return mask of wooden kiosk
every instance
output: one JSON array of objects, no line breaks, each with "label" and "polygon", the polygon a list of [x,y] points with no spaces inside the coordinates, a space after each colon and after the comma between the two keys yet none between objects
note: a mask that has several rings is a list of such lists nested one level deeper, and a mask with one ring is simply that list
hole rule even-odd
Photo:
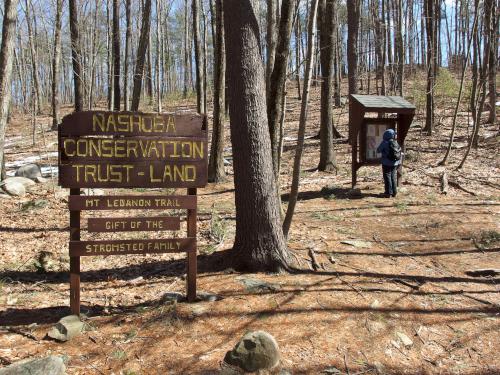
[{"label": "wooden kiosk", "polygon": [[[404,151],[404,142],[415,114],[415,106],[399,96],[350,95],[349,106],[349,142],[352,148],[352,186],[354,187],[357,182],[357,172],[360,167],[366,165],[376,165],[380,163],[380,158],[376,150],[382,139],[383,133],[390,128],[396,130],[398,142]],[[370,118],[364,117],[368,113],[376,113],[380,115],[395,114],[396,117],[384,118],[386,117]]]}]

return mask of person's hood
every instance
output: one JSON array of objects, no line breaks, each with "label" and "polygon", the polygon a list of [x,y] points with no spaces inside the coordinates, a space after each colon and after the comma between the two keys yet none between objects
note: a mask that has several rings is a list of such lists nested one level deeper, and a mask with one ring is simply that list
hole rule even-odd
[{"label": "person's hood", "polygon": [[384,132],[383,137],[383,139],[386,141],[388,141],[394,138],[395,138],[395,131],[392,129],[388,129]]}]

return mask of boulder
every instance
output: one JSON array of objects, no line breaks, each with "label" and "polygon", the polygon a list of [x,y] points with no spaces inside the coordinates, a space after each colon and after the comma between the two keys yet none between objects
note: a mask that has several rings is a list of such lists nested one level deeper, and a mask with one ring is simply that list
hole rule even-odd
[{"label": "boulder", "polygon": [[50,357],[43,358],[20,361],[0,370],[0,375],[66,375],[66,369],[62,358],[55,356],[48,356]]},{"label": "boulder", "polygon": [[4,182],[6,183],[3,186],[3,190],[9,194],[9,195],[16,196],[22,196],[26,194],[26,189],[23,184],[15,181]]},{"label": "boulder", "polygon": [[248,372],[254,372],[260,370],[267,370],[275,368],[278,364],[280,359],[278,345],[273,336],[264,331],[256,331],[245,334],[232,350],[226,353],[224,360],[224,362],[242,369]]},{"label": "boulder", "polygon": [[82,332],[84,328],[84,324],[77,315],[71,315],[60,319],[58,323],[47,333],[49,337],[62,342],[68,341]]},{"label": "boulder", "polygon": [[9,177],[4,180],[5,184],[13,182],[21,183],[25,188],[27,188],[36,184],[34,181],[28,178],[24,177],[16,176],[18,177]]},{"label": "boulder", "polygon": [[35,164],[27,164],[18,168],[15,173],[15,176],[28,178],[29,179],[36,181],[37,178],[42,177],[41,169],[39,165]]}]

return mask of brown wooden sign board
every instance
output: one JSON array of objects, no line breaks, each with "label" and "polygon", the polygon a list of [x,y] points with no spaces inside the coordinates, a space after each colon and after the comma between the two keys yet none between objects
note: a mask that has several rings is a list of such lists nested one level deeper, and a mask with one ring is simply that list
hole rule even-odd
[{"label": "brown wooden sign board", "polygon": [[131,112],[88,111],[84,112],[76,112],[64,117],[59,127],[59,136],[86,136],[90,135],[133,136],[158,136],[185,137],[202,137],[206,136],[206,129],[205,118],[199,114],[191,113],[167,113],[161,114],[153,113]]},{"label": "brown wooden sign board", "polygon": [[[197,198],[197,188],[205,186],[207,182],[208,150],[206,117],[193,113],[161,113],[90,111],[74,113],[65,117],[58,129],[59,151],[59,185],[70,189],[69,205],[70,215],[70,301],[72,314],[80,314],[80,256],[87,256],[187,252],[187,301],[195,301],[196,295],[197,252],[196,248]],[[153,210],[187,209],[187,238],[111,240],[97,241],[81,241],[80,231],[81,211],[106,210]],[[180,230],[180,217],[159,216],[155,217],[103,218],[89,218],[87,231],[97,233]],[[187,188],[187,195],[182,196],[152,195],[90,196],[80,196],[80,188]]]},{"label": "brown wooden sign board", "polygon": [[118,255],[137,254],[160,253],[169,253],[190,252],[195,250],[196,238],[178,239],[161,239],[139,240],[120,240],[98,241],[70,241],[69,246],[70,256],[99,256]]},{"label": "brown wooden sign board", "polygon": [[192,195],[182,196],[165,196],[135,195],[121,195],[119,196],[70,196],[68,202],[70,211],[95,210],[124,210],[147,209],[155,209],[159,210],[172,209],[196,209],[197,201],[197,197]]},{"label": "brown wooden sign board", "polygon": [[127,218],[88,218],[88,232],[92,233],[113,232],[158,231],[167,231],[165,230],[175,231],[180,230],[180,218],[177,216],[165,216],[161,217],[149,217]]},{"label": "brown wooden sign board", "polygon": [[59,169],[59,184],[64,187],[75,188],[165,188],[178,188],[201,187],[206,185],[207,175],[207,167],[205,161],[199,160],[191,162],[173,161],[156,161],[130,163],[126,162],[121,163],[97,162],[99,161],[69,164],[60,164]]}]

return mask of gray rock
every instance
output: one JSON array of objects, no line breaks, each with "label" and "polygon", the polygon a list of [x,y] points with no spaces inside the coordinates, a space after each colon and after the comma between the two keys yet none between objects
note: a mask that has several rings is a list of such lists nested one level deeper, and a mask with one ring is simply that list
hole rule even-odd
[{"label": "gray rock", "polygon": [[66,369],[62,358],[55,356],[50,356],[45,358],[35,359],[20,361],[0,370],[0,375],[66,375]]},{"label": "gray rock", "polygon": [[237,366],[245,371],[252,372],[275,368],[278,364],[280,359],[278,345],[273,336],[264,331],[256,331],[245,334],[242,338],[231,351],[227,352],[224,359],[225,362],[233,366]]},{"label": "gray rock", "polygon": [[275,284],[266,282],[262,280],[251,278],[241,277],[236,278],[244,285],[247,291],[252,292],[258,292],[256,293],[263,292],[276,291],[280,289],[282,287],[278,284]]},{"label": "gray rock", "polygon": [[9,177],[4,180],[5,184],[13,182],[21,183],[25,188],[36,185],[36,183],[32,180],[28,178],[24,177],[16,176],[18,177]]},{"label": "gray rock", "polygon": [[15,176],[24,177],[35,181],[37,178],[42,177],[41,169],[39,165],[35,164],[27,164],[20,167],[16,170]]},{"label": "gray rock", "polygon": [[15,196],[22,196],[26,194],[26,189],[23,184],[14,181],[5,182],[2,189],[10,195]]},{"label": "gray rock", "polygon": [[183,300],[184,298],[184,297],[181,293],[175,292],[168,292],[163,295],[163,300],[167,302],[179,302]]},{"label": "gray rock", "polygon": [[58,341],[62,341],[63,342],[71,340],[74,337],[80,334],[83,330],[85,325],[80,319],[77,315],[71,315],[63,318],[48,332],[48,336]]}]

